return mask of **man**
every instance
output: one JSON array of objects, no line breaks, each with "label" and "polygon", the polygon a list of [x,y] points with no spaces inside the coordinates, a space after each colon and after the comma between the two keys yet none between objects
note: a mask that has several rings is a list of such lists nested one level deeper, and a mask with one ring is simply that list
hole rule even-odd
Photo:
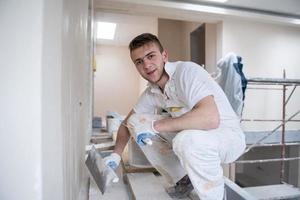
[{"label": "man", "polygon": [[173,149],[187,173],[198,196],[202,199],[218,200],[223,198],[224,186],[223,174],[221,163],[229,163],[234,161],[241,155],[245,148],[245,139],[239,121],[222,90],[203,68],[196,64],[191,62],[168,62],[168,55],[155,35],[144,33],[133,39],[129,45],[130,53],[131,58],[141,76],[149,82],[148,86],[134,107],[125,120],[124,124],[120,126],[114,151],[109,157],[105,158],[105,162],[113,168],[118,167],[120,160],[120,156],[130,136],[129,130],[125,125],[129,123],[131,125],[138,126],[137,116],[145,114],[155,114],[155,110],[165,110],[173,117],[156,120],[148,120],[145,125],[135,129],[134,137],[138,144],[142,145],[152,136],[159,132],[179,132],[173,140]]}]

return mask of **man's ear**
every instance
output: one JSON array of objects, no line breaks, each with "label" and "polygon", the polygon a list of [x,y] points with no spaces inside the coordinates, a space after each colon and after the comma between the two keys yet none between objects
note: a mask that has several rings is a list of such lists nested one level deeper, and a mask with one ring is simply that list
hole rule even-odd
[{"label": "man's ear", "polygon": [[167,50],[164,49],[162,53],[164,63],[165,62],[169,61],[168,60],[168,54]]}]

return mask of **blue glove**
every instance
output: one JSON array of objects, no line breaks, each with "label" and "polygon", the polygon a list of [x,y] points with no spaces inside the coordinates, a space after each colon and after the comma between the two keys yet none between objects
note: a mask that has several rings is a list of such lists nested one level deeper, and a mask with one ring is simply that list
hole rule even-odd
[{"label": "blue glove", "polygon": [[134,114],[128,119],[129,129],[130,131],[132,136],[133,136],[137,143],[137,144],[142,146],[147,144],[150,145],[152,144],[152,140],[151,139],[159,132],[155,130],[153,126],[155,119],[155,115],[138,114]]},{"label": "blue glove", "polygon": [[147,145],[152,145],[152,140],[151,140],[155,135],[155,134],[147,132],[148,133],[141,133],[137,134],[136,139],[137,144],[141,146],[144,145],[149,144]]},{"label": "blue glove", "polygon": [[120,154],[114,153],[111,154],[103,159],[105,164],[110,167],[114,170],[118,167],[121,159],[122,158],[118,155]]}]

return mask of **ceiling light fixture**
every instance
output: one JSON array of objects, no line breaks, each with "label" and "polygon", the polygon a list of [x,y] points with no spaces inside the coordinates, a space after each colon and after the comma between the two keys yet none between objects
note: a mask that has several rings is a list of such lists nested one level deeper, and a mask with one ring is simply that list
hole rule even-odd
[{"label": "ceiling light fixture", "polygon": [[229,0],[206,0],[209,1],[223,3],[224,3]]},{"label": "ceiling light fixture", "polygon": [[104,39],[113,40],[115,35],[116,23],[104,22],[97,22],[97,39]]},{"label": "ceiling light fixture", "polygon": [[300,19],[293,19],[292,18],[291,23],[295,24],[300,25]]}]

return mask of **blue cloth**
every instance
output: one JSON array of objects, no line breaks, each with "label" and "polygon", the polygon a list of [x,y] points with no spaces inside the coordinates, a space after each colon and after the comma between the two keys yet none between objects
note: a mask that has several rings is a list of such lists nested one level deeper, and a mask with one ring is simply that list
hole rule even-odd
[{"label": "blue cloth", "polygon": [[234,63],[233,65],[237,73],[240,75],[241,79],[242,88],[243,94],[243,101],[245,98],[245,93],[247,86],[248,82],[242,70],[243,70],[243,64],[241,63],[242,59],[240,56],[237,56],[237,63]]},{"label": "blue cloth", "polygon": [[241,62],[242,58],[233,53],[230,53],[218,61],[217,67],[222,70],[220,71],[222,72],[220,78],[219,83],[221,87],[226,95],[232,107],[238,116],[241,117],[243,108],[245,95],[245,91],[247,86],[247,81],[242,71],[243,65]]}]

